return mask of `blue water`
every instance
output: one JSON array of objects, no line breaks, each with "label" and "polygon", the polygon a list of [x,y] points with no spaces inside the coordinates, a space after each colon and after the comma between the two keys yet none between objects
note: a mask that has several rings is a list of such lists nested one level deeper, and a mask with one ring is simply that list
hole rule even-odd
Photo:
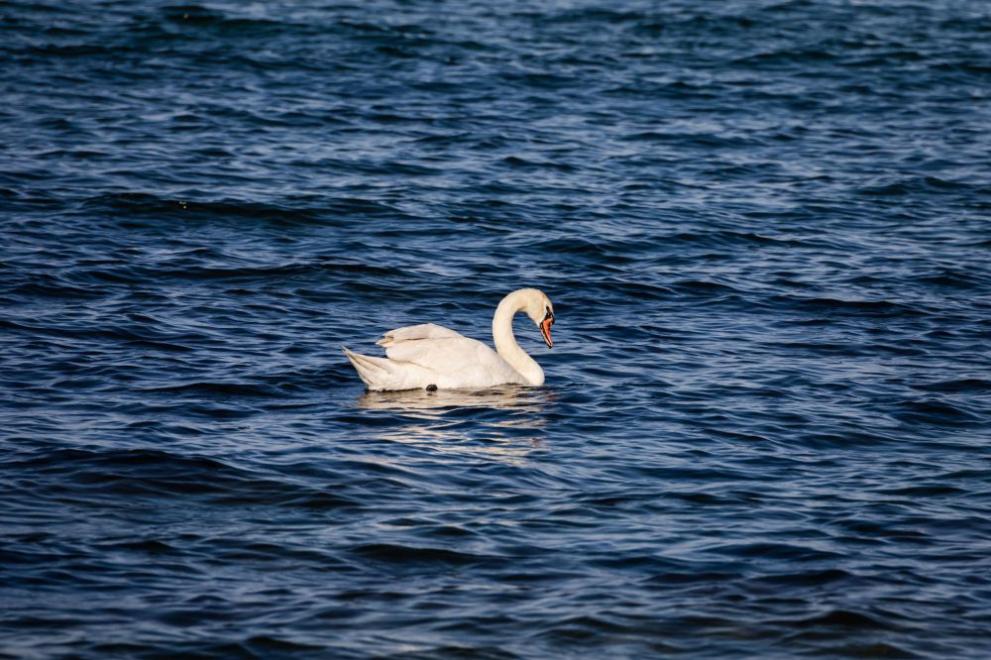
[{"label": "blue water", "polygon": [[[639,658],[647,656],[985,658],[991,655],[991,5],[981,0],[474,1],[380,0],[345,3],[7,0],[0,13],[0,657],[46,657]],[[539,286],[556,304],[553,351],[521,316],[515,333],[548,374],[545,388],[367,395],[338,347],[379,355],[374,339],[393,327],[432,320],[488,342],[491,314],[504,293],[522,286]]]}]

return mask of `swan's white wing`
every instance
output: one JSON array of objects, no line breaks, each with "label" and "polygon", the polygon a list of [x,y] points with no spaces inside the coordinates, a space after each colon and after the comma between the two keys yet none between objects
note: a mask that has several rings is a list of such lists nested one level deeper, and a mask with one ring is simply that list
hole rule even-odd
[{"label": "swan's white wing", "polygon": [[392,360],[412,363],[443,371],[462,365],[469,365],[485,358],[485,354],[494,352],[479,341],[462,336],[456,332],[449,336],[432,337],[394,341],[386,347],[386,355]]},{"label": "swan's white wing", "polygon": [[379,344],[385,346],[388,358],[396,363],[404,363],[427,370],[434,375],[430,384],[445,388],[470,387],[485,387],[502,383],[522,383],[522,377],[494,351],[483,343],[433,323],[392,330]]},{"label": "swan's white wing", "polygon": [[447,338],[459,338],[463,336],[458,333],[445,327],[430,323],[404,327],[391,330],[385,333],[381,339],[376,342],[379,345],[387,348],[402,342],[428,339]]}]

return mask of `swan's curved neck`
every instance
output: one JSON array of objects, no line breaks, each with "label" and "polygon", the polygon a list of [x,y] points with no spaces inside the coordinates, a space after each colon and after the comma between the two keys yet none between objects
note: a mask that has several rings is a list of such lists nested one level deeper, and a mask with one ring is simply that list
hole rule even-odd
[{"label": "swan's curved neck", "polygon": [[516,291],[503,298],[497,308],[492,321],[492,330],[494,342],[499,355],[531,385],[536,386],[542,385],[544,381],[544,372],[537,362],[520,347],[515,339],[512,326],[514,315],[526,307],[526,301],[522,292]]}]

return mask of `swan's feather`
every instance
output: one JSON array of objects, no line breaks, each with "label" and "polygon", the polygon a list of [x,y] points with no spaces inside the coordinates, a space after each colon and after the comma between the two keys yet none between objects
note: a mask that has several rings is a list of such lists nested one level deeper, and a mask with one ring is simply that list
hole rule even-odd
[{"label": "swan's feather", "polygon": [[449,338],[463,337],[458,333],[450,329],[431,323],[426,323],[412,326],[408,326],[391,330],[384,334],[382,338],[376,342],[379,346],[389,347],[398,342],[421,340],[426,339]]}]

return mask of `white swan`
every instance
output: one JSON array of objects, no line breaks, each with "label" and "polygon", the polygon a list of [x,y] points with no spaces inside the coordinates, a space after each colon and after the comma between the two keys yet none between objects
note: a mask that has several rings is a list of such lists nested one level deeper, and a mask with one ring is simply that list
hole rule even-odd
[{"label": "white swan", "polygon": [[553,307],[547,296],[537,289],[523,288],[506,295],[498,305],[492,321],[492,330],[496,352],[481,342],[464,336],[450,329],[430,323],[400,328],[388,332],[376,343],[386,348],[387,359],[353,353],[344,346],[344,352],[370,391],[382,391],[418,389],[452,389],[465,388],[480,389],[508,383],[535,386],[544,384],[544,371],[516,342],[512,328],[513,316],[523,310],[538,326],[548,347],[553,347],[550,329],[554,321]]}]

